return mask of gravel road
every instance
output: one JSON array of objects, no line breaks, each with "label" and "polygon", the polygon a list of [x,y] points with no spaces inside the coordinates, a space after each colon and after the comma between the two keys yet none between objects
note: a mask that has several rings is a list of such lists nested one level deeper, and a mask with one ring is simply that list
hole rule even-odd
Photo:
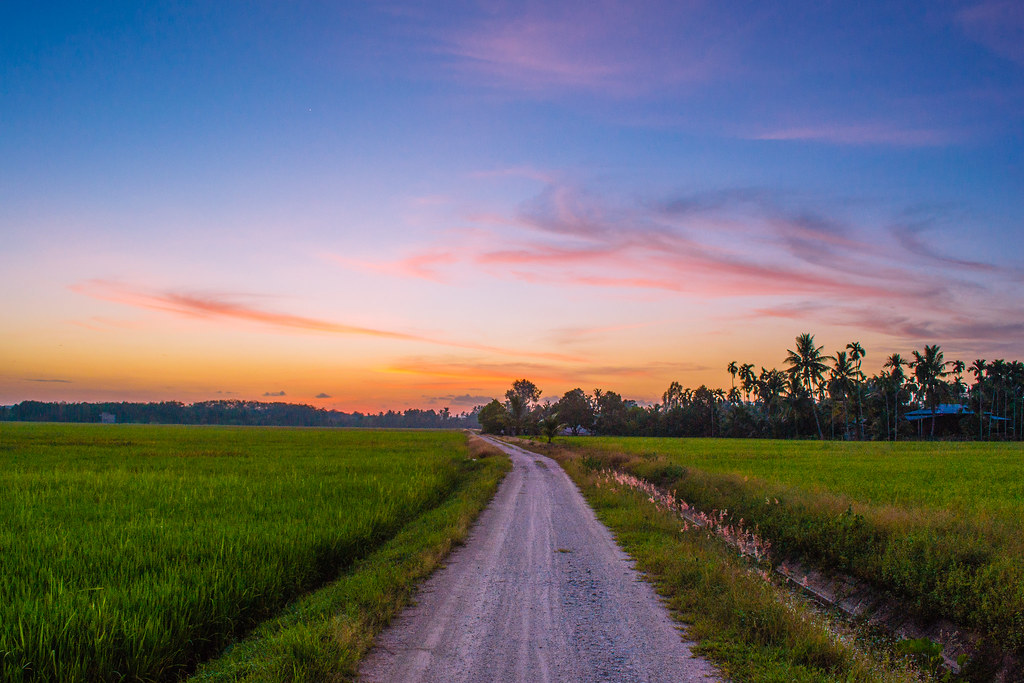
[{"label": "gravel road", "polygon": [[498,442],[493,443],[509,454],[515,467],[506,477],[488,508],[481,514],[465,545],[450,554],[447,565],[423,584],[413,606],[404,611],[379,638],[360,668],[360,681],[404,683],[420,682],[669,681],[719,680],[711,664],[695,657],[665,608],[584,501],[576,486],[553,460]]}]

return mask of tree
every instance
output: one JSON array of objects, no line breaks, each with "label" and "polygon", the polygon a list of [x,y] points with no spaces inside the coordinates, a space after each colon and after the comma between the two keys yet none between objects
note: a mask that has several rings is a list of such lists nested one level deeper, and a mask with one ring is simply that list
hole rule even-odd
[{"label": "tree", "polygon": [[975,388],[979,403],[978,411],[979,429],[979,439],[983,438],[984,413],[983,409],[984,405],[984,381],[987,364],[986,359],[976,359],[970,367],[970,371],[974,374],[976,379]]},{"label": "tree", "polygon": [[496,398],[489,403],[481,408],[478,414],[477,418],[484,433],[497,434],[501,433],[506,426],[508,421],[508,414],[506,408]]},{"label": "tree", "polygon": [[866,355],[866,351],[857,340],[848,344],[846,348],[849,350],[850,360],[856,364],[854,379],[854,385],[856,398],[858,418],[857,429],[858,440],[863,440],[863,435],[862,427],[863,417],[861,391],[861,384],[865,378],[862,369],[862,360]]},{"label": "tree", "polygon": [[749,401],[751,392],[753,391],[756,386],[757,378],[753,371],[754,366],[753,364],[745,363],[740,366],[739,371],[739,375],[746,400]]},{"label": "tree", "polygon": [[662,395],[662,404],[665,410],[668,411],[680,407],[684,404],[685,390],[679,382],[673,381],[668,388]]},{"label": "tree", "polygon": [[557,415],[549,415],[539,421],[540,433],[547,438],[547,442],[550,444],[555,436],[557,435],[562,426]]},{"label": "tree", "polygon": [[526,410],[530,410],[539,400],[542,392],[533,382],[526,379],[518,379],[513,382],[511,389],[507,390],[505,395],[507,400],[511,399],[512,395],[518,396]]},{"label": "tree", "polygon": [[907,363],[899,353],[893,353],[887,359],[883,367],[890,369],[889,377],[894,390],[894,410],[893,439],[898,441],[898,427],[899,397],[904,385],[905,376],[903,370],[903,368]]},{"label": "tree", "polygon": [[568,426],[574,436],[578,436],[581,428],[589,429],[593,426],[594,418],[594,409],[585,393],[579,388],[565,392],[556,405],[556,411],[559,419]]},{"label": "tree", "polygon": [[506,393],[507,399],[505,404],[505,408],[507,416],[507,424],[513,437],[524,431],[529,413],[528,405],[520,394],[510,391]]},{"label": "tree", "polygon": [[943,378],[949,375],[945,368],[949,363],[943,359],[944,354],[938,345],[926,345],[923,353],[917,351],[913,351],[914,359],[910,365],[914,370],[920,392],[924,397],[931,409],[931,437],[934,438],[935,417],[937,408],[948,388]]},{"label": "tree", "polygon": [[813,334],[805,333],[795,338],[796,350],[787,350],[788,354],[786,361],[790,367],[790,372],[799,378],[808,395],[811,397],[816,427],[819,435],[819,439],[824,439],[814,402],[816,392],[820,391],[824,374],[828,369],[826,362],[831,358],[820,353],[824,346],[815,346]]},{"label": "tree", "polygon": [[843,437],[845,440],[848,435],[848,425],[849,421],[848,412],[848,395],[855,382],[856,371],[855,366],[844,350],[835,354],[833,368],[831,369],[829,381],[829,390],[832,397],[841,396],[843,401],[844,422]]},{"label": "tree", "polygon": [[731,361],[727,366],[727,372],[731,375],[732,379],[732,388],[735,389],[735,383],[738,370],[737,361]]}]

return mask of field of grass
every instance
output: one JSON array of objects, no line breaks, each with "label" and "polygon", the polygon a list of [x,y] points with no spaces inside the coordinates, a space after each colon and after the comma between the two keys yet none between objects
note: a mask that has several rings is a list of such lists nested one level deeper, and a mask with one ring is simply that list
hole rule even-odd
[{"label": "field of grass", "polygon": [[593,448],[635,455],[658,454],[677,464],[711,473],[734,474],[757,478],[776,487],[790,487],[842,496],[861,504],[890,506],[906,509],[926,508],[970,515],[995,515],[1024,527],[1024,447],[1021,443],[941,442],[840,442],[710,439],[623,438],[603,438],[569,440]]},{"label": "field of grass", "polygon": [[610,438],[565,439],[563,447],[587,469],[613,468],[633,474],[674,492],[676,496],[704,510],[727,510],[732,520],[743,520],[771,542],[777,559],[792,554],[821,567],[839,569],[896,593],[925,617],[943,617],[983,635],[982,658],[996,663],[1004,653],[1020,655],[1024,647],[1024,448],[1021,444],[927,443],[894,444],[692,439]]},{"label": "field of grass", "polygon": [[[298,598],[339,577],[359,582],[344,572],[365,564],[374,577],[378,614],[369,626],[374,629],[405,596],[392,585],[405,583],[458,534],[493,491],[505,463],[498,459],[469,460],[465,434],[448,432],[398,432],[253,428],[210,428],[15,424],[0,424],[0,590],[0,680],[174,680]],[[348,593],[327,600],[332,612],[347,615],[349,631],[367,627]],[[403,575],[394,556],[385,573],[370,558],[389,549],[412,563]],[[430,520],[432,524],[395,546],[402,531]],[[369,639],[364,632],[355,635],[356,653]]]}]

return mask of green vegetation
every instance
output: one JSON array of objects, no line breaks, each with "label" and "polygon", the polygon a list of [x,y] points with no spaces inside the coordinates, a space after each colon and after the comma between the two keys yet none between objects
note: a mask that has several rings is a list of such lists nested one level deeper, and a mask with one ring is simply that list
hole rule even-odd
[{"label": "green vegetation", "polygon": [[601,438],[568,440],[571,457],[592,468],[608,467],[624,471],[673,491],[676,496],[703,510],[727,510],[731,518],[757,526],[778,556],[796,555],[825,568],[835,568],[897,593],[924,616],[945,617],[985,635],[986,661],[1024,649],[1024,545],[1024,482],[1019,474],[1024,451],[1020,444],[938,443],[844,443]]},{"label": "green vegetation", "polygon": [[[867,350],[856,340],[829,356],[809,332],[796,336],[793,349],[787,349],[783,370],[729,362],[725,369],[732,379],[729,391],[704,385],[692,390],[673,380],[657,404],[643,406],[612,391],[596,389],[589,396],[579,387],[566,392],[556,401],[539,402],[541,391],[527,379],[515,380],[503,404],[495,399],[479,412],[481,430],[490,433],[538,435],[541,419],[552,417],[578,435],[584,431],[604,436],[774,438],[891,441],[940,438],[1010,441],[1024,441],[1024,362],[976,359],[969,368],[962,360],[947,360],[939,345],[926,345],[923,351],[912,351],[912,359],[893,352],[885,361],[879,373],[868,377],[862,369]],[[966,373],[974,374],[975,383],[968,385]]]},{"label": "green vegetation", "polygon": [[722,543],[696,527],[681,528],[679,518],[658,506],[650,497],[601,475],[599,458],[584,458],[569,450],[544,449],[560,461],[605,524],[613,531],[619,544],[637,561],[638,568],[648,575],[680,619],[687,623],[687,635],[699,641],[698,653],[712,658],[732,681],[784,681],[813,683],[824,681],[865,682],[918,680],[903,662],[888,659],[884,651],[869,656],[830,632],[822,616],[811,611],[765,579],[766,573],[746,563]]},{"label": "green vegetation", "polygon": [[[301,678],[303,669],[348,673],[374,633],[405,598],[412,581],[429,569],[487,500],[506,464],[502,458],[469,459],[465,435],[452,432],[413,432],[0,424],[0,567],[0,677],[4,680],[174,680],[292,602],[277,624],[253,635],[278,634],[273,647],[293,648],[288,660],[249,657],[247,672],[268,671],[264,680],[285,680],[285,668]],[[341,577],[323,592],[307,593]]]}]

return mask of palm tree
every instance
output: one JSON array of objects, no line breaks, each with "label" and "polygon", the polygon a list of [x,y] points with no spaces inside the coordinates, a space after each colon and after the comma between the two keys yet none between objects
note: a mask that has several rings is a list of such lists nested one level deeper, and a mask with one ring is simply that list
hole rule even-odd
[{"label": "palm tree", "polygon": [[852,361],[847,355],[845,351],[838,351],[834,358],[834,364],[829,377],[829,390],[833,397],[841,394],[843,402],[843,412],[844,416],[843,435],[844,441],[848,436],[848,424],[849,420],[848,411],[848,395],[851,387],[855,382],[856,369]]},{"label": "palm tree", "polygon": [[858,440],[863,440],[862,424],[863,420],[861,390],[861,383],[864,379],[862,368],[862,360],[866,355],[866,351],[858,341],[848,343],[846,347],[849,351],[850,360],[856,364],[854,380],[854,385],[856,392],[857,411],[858,415],[857,428],[857,436]]},{"label": "palm tree", "polygon": [[815,402],[816,391],[820,391],[824,374],[829,369],[825,362],[832,359],[821,354],[822,346],[816,348],[813,335],[806,332],[796,337],[796,350],[787,350],[788,355],[785,361],[790,367],[790,372],[797,376],[810,396],[819,438],[823,440],[823,435],[817,413]]},{"label": "palm tree", "polygon": [[986,359],[976,359],[970,367],[970,372],[975,375],[976,382],[975,385],[975,390],[978,397],[979,405],[978,409],[979,431],[979,440],[984,438],[983,430],[984,420],[983,404],[984,398],[984,378],[987,366]]},{"label": "palm tree", "polygon": [[749,363],[743,363],[739,369],[739,375],[745,395],[747,401],[749,402],[750,398],[750,394],[756,385],[756,377],[753,371],[754,365]]},{"label": "palm tree", "polygon": [[967,387],[963,381],[963,374],[966,368],[965,363],[961,360],[952,361],[952,374],[954,375],[953,388],[957,403],[962,404],[963,397]]},{"label": "palm tree", "polygon": [[731,361],[727,366],[727,371],[732,377],[732,386],[735,390],[735,382],[738,371],[737,361]]},{"label": "palm tree", "polygon": [[778,399],[786,389],[786,375],[777,369],[767,370],[762,367],[757,386],[757,392],[760,399],[764,403],[766,411],[766,418],[770,423],[772,416],[772,408]]},{"label": "palm tree", "polygon": [[890,378],[895,389],[894,400],[894,407],[893,440],[898,440],[898,419],[899,395],[904,383],[905,376],[903,371],[903,367],[908,364],[899,353],[893,353],[888,358],[883,367],[890,369]]},{"label": "palm tree", "polygon": [[914,370],[922,394],[931,408],[931,437],[934,438],[934,432],[936,411],[943,395],[948,388],[942,378],[949,375],[945,368],[949,363],[943,359],[943,353],[938,345],[926,345],[923,354],[917,351],[913,352],[915,359],[911,364]]},{"label": "palm tree", "polygon": [[1006,379],[1007,363],[1002,359],[996,359],[989,364],[987,368],[987,374],[993,386],[993,415],[1000,411],[999,403],[1000,393],[1003,397],[1003,404],[1001,417],[1005,418],[1006,410]]}]

